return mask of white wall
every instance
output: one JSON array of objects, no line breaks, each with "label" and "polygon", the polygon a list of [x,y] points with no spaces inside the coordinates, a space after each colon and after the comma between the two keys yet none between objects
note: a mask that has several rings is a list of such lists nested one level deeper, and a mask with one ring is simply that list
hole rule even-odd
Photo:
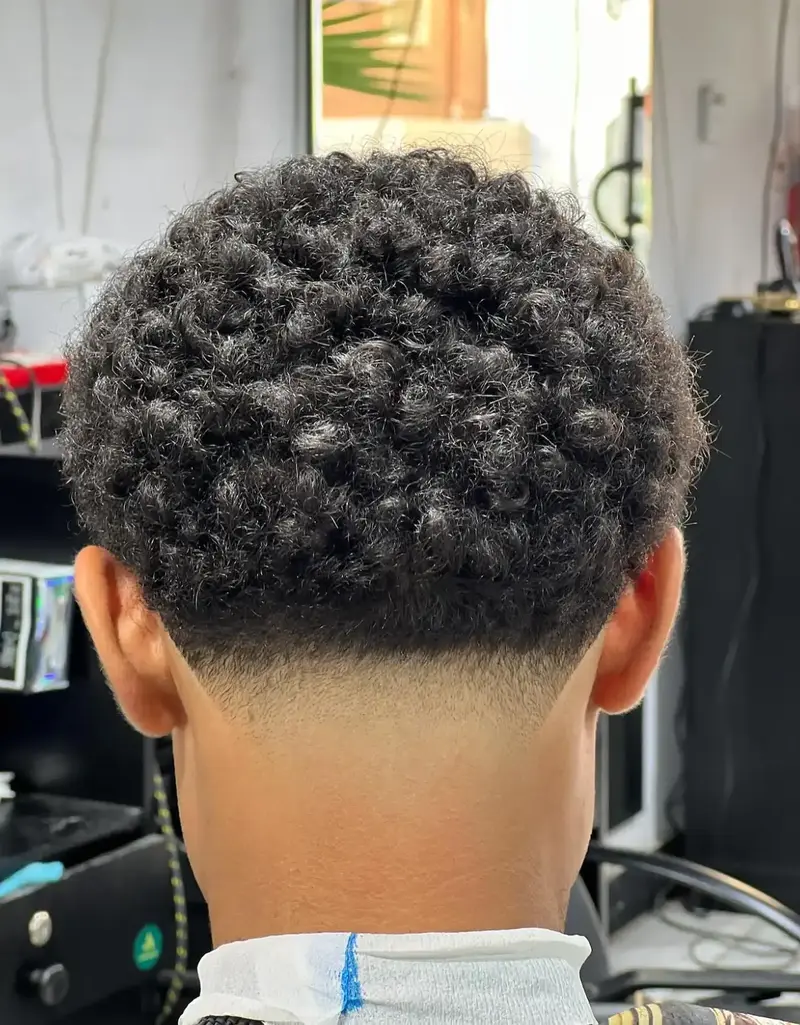
[{"label": "white wall", "polygon": [[[780,0],[655,0],[655,51],[653,137],[653,241],[649,266],[654,281],[679,323],[703,306],[721,296],[751,293],[759,277],[762,197],[773,118],[776,36]],[[700,142],[697,135],[697,92],[704,82],[713,82],[726,104],[716,110],[711,143]],[[797,96],[800,19],[800,6],[796,1],[787,39],[787,96]]]},{"label": "white wall", "polygon": [[[718,296],[751,292],[759,277],[762,196],[772,124],[777,22],[781,0],[653,0],[655,27],[652,77],[648,0],[623,0],[619,21],[608,18],[606,0],[488,0],[489,114],[524,122],[534,137],[534,167],[546,182],[560,186],[570,185],[570,128],[577,110],[576,154],[578,195],[585,201],[594,178],[607,161],[605,128],[616,115],[631,75],[644,86],[653,78],[652,247],[647,266],[682,330],[682,320]],[[800,2],[796,0],[788,33],[786,82],[789,105],[800,102],[800,53],[796,44],[800,30]],[[711,142],[700,142],[697,131],[698,91],[704,83],[712,83],[726,102],[714,112]],[[780,195],[775,196],[774,214],[778,216]],[[579,74],[577,106],[575,102],[576,70]]]},{"label": "white wall", "polygon": [[[131,248],[155,233],[172,211],[230,177],[235,170],[306,148],[307,102],[299,85],[297,36],[300,0],[116,0],[109,55],[105,109],[97,156],[97,171],[89,231]],[[52,163],[43,111],[39,0],[0,0],[0,239],[22,231],[50,232],[57,228]],[[110,5],[109,0],[46,0],[50,32],[50,72],[55,126],[63,168],[66,223],[68,230],[79,231],[101,40]],[[16,294],[14,304],[23,342],[28,348],[53,349],[71,325],[78,305],[73,294]]]},{"label": "white wall", "polygon": [[[610,152],[615,160],[622,157],[610,137],[609,126],[620,118],[631,78],[635,78],[640,91],[648,88],[650,75],[650,0],[622,0],[618,18],[610,17],[606,0],[487,0],[488,99],[489,115],[523,122],[534,138],[533,168],[548,185],[572,188],[587,205],[593,182],[609,162]],[[613,204],[615,189],[610,183],[607,201]]]}]

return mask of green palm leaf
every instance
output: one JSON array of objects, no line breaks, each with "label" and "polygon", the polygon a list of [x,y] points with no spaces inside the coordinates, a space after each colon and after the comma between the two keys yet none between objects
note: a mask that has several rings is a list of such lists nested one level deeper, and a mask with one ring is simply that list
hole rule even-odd
[{"label": "green palm leaf", "polygon": [[[325,17],[323,21],[323,83],[367,95],[420,102],[426,98],[424,90],[416,91],[416,84],[411,89],[396,87],[402,74],[409,70],[420,71],[418,67],[407,63],[404,56],[401,61],[384,59],[387,51],[397,52],[394,48],[382,45],[391,34],[390,30],[383,28],[359,29],[356,24],[375,12],[371,9],[337,17]],[[324,0],[323,13],[328,12],[337,7],[341,0]],[[353,31],[329,31],[332,27],[356,23]]]}]

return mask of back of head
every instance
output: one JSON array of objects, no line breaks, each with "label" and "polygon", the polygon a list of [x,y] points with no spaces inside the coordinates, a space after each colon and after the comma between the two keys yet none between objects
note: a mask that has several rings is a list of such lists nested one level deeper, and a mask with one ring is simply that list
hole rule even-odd
[{"label": "back of head", "polygon": [[[92,537],[135,574],[148,607],[157,612],[191,666],[234,705],[254,700],[247,681],[265,680],[289,653],[343,659],[507,658],[511,671],[484,679],[498,698],[542,699],[525,688],[558,685],[606,620],[625,585],[684,509],[687,488],[704,438],[692,388],[691,368],[633,256],[600,240],[584,227],[574,203],[533,186],[519,174],[493,175],[443,151],[420,151],[401,155],[301,157],[249,174],[175,217],[161,240],[136,254],[103,292],[69,349],[70,379],[66,397],[65,458],[76,504]],[[539,672],[516,674],[519,659],[532,659]]]}]

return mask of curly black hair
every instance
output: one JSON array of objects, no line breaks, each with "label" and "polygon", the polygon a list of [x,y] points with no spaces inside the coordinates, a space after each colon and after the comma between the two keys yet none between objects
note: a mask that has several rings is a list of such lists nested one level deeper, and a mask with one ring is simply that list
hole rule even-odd
[{"label": "curly black hair", "polygon": [[445,151],[303,156],[249,174],[175,216],[160,241],[135,255],[106,287],[68,351],[70,374],[65,397],[64,460],[77,508],[92,538],[128,566],[190,662],[263,647],[277,637],[416,652],[429,646],[498,645],[562,656],[582,650],[612,611],[625,584],[685,510],[687,490],[706,440],[689,362],[634,256],[587,231],[574,201],[533,186],[518,172],[496,175]]}]

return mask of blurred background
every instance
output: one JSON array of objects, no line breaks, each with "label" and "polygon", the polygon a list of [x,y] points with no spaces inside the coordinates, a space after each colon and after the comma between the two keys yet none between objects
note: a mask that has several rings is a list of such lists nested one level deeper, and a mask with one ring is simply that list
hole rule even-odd
[{"label": "blurred background", "polygon": [[[367,142],[395,148],[443,142],[482,152],[497,169],[517,169],[554,185],[572,189],[588,207],[597,180],[610,163],[622,161],[627,155],[631,90],[643,98],[649,92],[651,57],[651,5],[649,0],[549,3],[521,0],[404,0],[375,4],[346,0],[324,6],[321,26],[323,86],[315,137],[317,149],[357,148]],[[623,189],[611,187],[602,210],[616,231],[626,231]],[[646,147],[644,118],[637,116],[634,129],[636,158],[642,161]],[[634,187],[637,208],[644,212],[649,189],[638,175]],[[645,250],[649,230],[643,222],[636,241]]]}]

